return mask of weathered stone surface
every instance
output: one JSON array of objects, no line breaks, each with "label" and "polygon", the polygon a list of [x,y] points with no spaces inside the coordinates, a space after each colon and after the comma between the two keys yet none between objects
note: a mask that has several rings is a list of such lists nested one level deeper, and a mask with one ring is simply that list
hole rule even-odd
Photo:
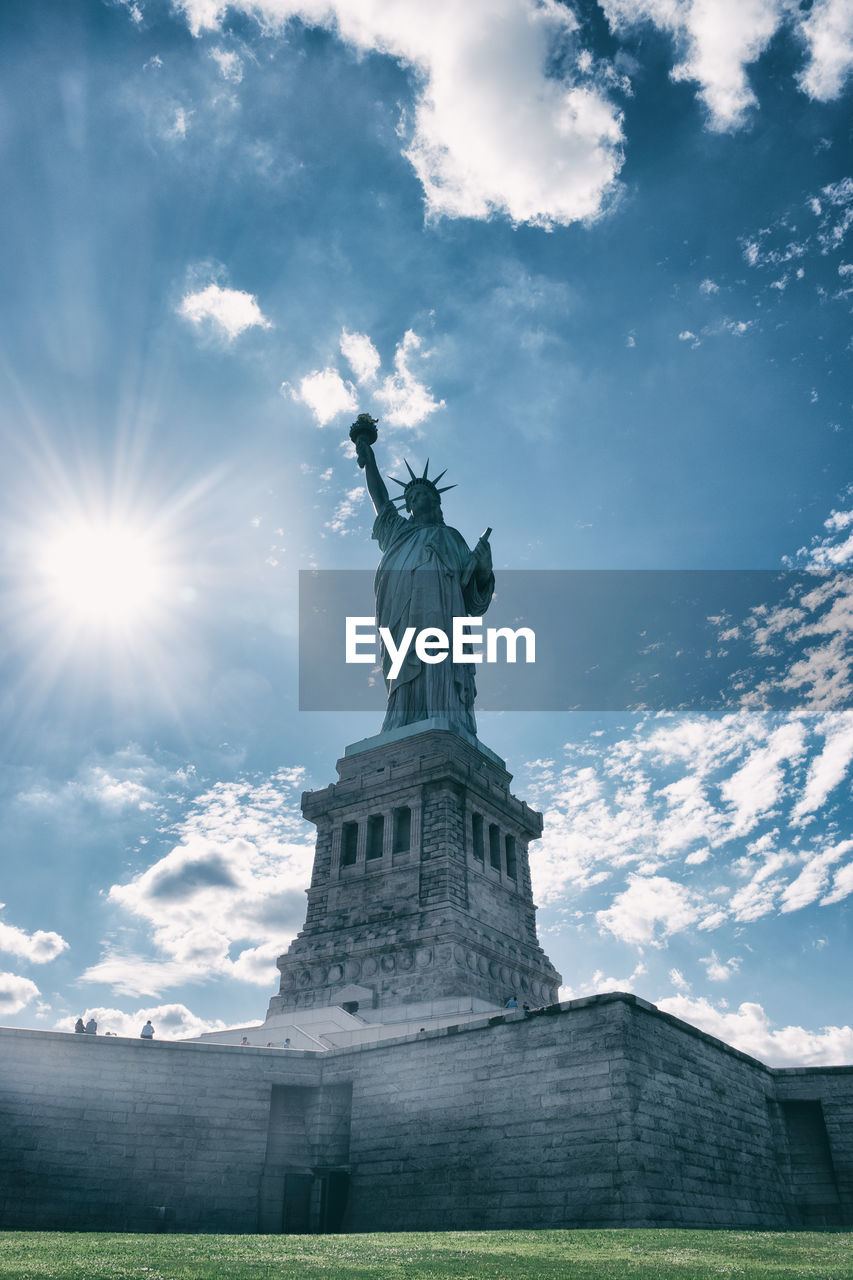
[{"label": "weathered stone surface", "polygon": [[303,814],[317,826],[317,844],[305,926],[280,962],[281,990],[271,1001],[268,1017],[292,1009],[339,1003],[342,989],[354,983],[372,992],[372,1008],[467,994],[500,1006],[512,995],[522,1004],[540,1005],[556,1001],[560,978],[537,942],[527,848],[542,833],[542,816],[509,793],[510,775],[496,757],[449,731],[434,729],[348,755],[338,762],[339,783],[303,796]]},{"label": "weathered stone surface", "polygon": [[15,1227],[151,1230],[163,1227],[217,1231],[226,1220],[233,1230],[257,1231],[259,1183],[264,1164],[269,1122],[271,1084],[283,1078],[299,1083],[304,1091],[317,1090],[319,1061],[306,1057],[256,1049],[244,1056],[221,1047],[9,1030],[1,1032],[4,1068],[0,1102],[4,1138],[0,1148],[0,1221]]},{"label": "weathered stone surface", "polygon": [[[773,1070],[632,996],[615,994],[576,1001],[526,1017],[521,1011],[393,1041],[315,1054],[220,1045],[134,1041],[0,1029],[0,1125],[0,1225],[7,1227],[213,1231],[310,1230],[324,1224],[347,1230],[651,1225],[781,1227],[853,1224],[853,1067]],[[340,1187],[349,1174],[349,1194],[344,1218]]]},{"label": "weathered stone surface", "polygon": [[[438,727],[365,744],[338,762],[339,783],[303,797],[303,812],[318,828],[305,927],[278,964],[283,978],[270,1015],[300,1011],[317,1034],[301,1036],[316,1052],[0,1030],[0,1227],[124,1230],[275,1231],[601,1226],[728,1226],[773,1228],[853,1224],[853,1067],[775,1071],[631,995],[617,993],[555,1005],[559,977],[537,943],[527,848],[542,832],[541,816],[509,793],[510,776],[497,756]],[[372,1019],[329,1008],[337,1003],[376,1011]],[[492,1011],[511,995],[532,1010]],[[412,1016],[428,1010],[429,1030],[413,1034]]]}]

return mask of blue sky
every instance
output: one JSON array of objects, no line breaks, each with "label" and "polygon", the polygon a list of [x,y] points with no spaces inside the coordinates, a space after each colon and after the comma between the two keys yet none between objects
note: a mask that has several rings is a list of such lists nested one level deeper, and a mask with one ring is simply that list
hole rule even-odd
[{"label": "blue sky", "polygon": [[[380,463],[394,475],[404,459],[449,468],[445,515],[472,542],[490,524],[497,569],[843,569],[853,557],[850,451],[853,175],[849,125],[853,19],[844,0],[702,4],[659,0],[441,2],[314,0],[35,3],[2,6],[0,140],[8,181],[0,214],[5,255],[0,362],[4,662],[0,1015],[8,1025],[69,1028],[80,1011],[95,1011],[103,1029],[136,1031],[148,1015],[165,1036],[261,1018],[276,984],[275,958],[302,923],[312,838],[298,811],[300,790],[328,783],[345,745],[378,730],[375,716],[297,710],[297,570],[372,568],[371,513],[346,435],[359,409],[380,417]],[[721,635],[739,626],[761,656],[793,637],[807,656],[785,676],[803,701],[785,714],[746,704],[724,716],[483,713],[479,733],[515,773],[514,790],[546,811],[546,836],[532,856],[543,942],[572,995],[627,988],[778,1064],[853,1060],[848,984],[853,876],[849,589],[832,578],[821,593],[763,618],[720,620]]]}]

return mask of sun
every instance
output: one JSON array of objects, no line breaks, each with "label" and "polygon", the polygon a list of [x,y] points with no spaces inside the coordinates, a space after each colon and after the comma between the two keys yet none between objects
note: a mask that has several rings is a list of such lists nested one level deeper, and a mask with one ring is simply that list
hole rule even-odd
[{"label": "sun", "polygon": [[162,559],[162,550],[153,536],[143,529],[115,520],[90,520],[81,518],[67,526],[54,528],[42,543],[38,557],[38,567],[42,587],[65,618],[80,626],[96,628],[100,630],[125,629],[149,619],[159,608],[165,592],[167,575]]},{"label": "sun", "polygon": [[5,550],[6,643],[17,664],[9,673],[21,709],[21,731],[51,700],[74,715],[98,714],[107,705],[148,709],[157,706],[178,719],[197,688],[192,678],[204,646],[200,631],[200,575],[213,575],[205,552],[212,534],[200,505],[216,481],[205,476],[191,485],[155,491],[133,475],[113,477],[110,485],[92,472],[70,477],[53,457],[36,495],[21,486],[20,509],[9,522]]}]

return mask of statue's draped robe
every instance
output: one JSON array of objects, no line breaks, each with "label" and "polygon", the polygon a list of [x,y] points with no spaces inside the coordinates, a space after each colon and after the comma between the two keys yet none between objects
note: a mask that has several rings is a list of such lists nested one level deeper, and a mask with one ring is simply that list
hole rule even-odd
[{"label": "statue's draped robe", "polygon": [[[459,532],[443,524],[422,524],[403,518],[389,499],[376,517],[372,533],[383,553],[375,578],[377,626],[388,628],[398,648],[406,629],[440,628],[452,643],[452,618],[481,616],[487,611],[495,587],[493,574],[484,587],[478,587],[475,573],[463,589],[462,578],[472,553]],[[391,657],[382,645],[382,660],[388,691],[388,702],[383,731],[419,722],[435,716],[448,717],[453,728],[476,736],[473,707],[476,690],[472,664],[453,664],[450,654],[439,663],[423,663],[417,656],[412,642],[398,677],[390,682]]]}]

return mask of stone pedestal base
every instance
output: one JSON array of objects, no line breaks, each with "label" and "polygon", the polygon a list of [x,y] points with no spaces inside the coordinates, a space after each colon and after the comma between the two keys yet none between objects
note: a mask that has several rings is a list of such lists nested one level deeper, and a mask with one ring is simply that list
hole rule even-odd
[{"label": "stone pedestal base", "polygon": [[268,1017],[293,1009],[339,1004],[352,1010],[418,1002],[451,996],[470,996],[501,1006],[511,997],[533,1006],[556,1002],[560,978],[537,943],[527,852],[528,842],[542,834],[542,816],[509,793],[510,776],[497,756],[450,731],[430,726],[421,732],[369,739],[338,762],[339,783],[303,796],[303,815],[317,825],[317,845],[305,927],[277,963],[282,975],[280,993],[271,1000]]}]

